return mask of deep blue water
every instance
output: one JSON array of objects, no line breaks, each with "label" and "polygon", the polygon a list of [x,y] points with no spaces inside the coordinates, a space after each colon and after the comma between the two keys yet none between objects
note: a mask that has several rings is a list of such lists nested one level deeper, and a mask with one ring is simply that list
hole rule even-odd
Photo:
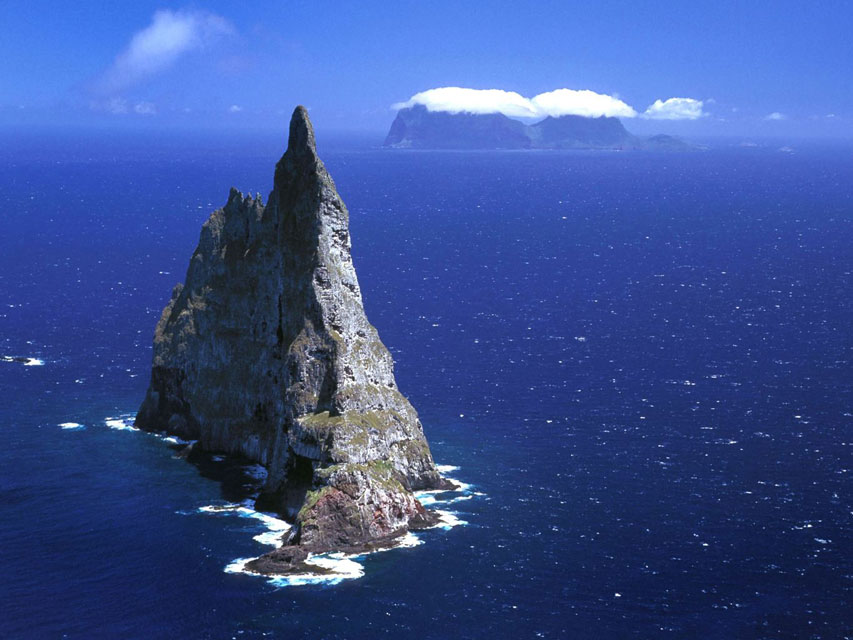
[{"label": "deep blue water", "polygon": [[155,319],[184,273],[204,218],[226,200],[229,186],[267,194],[279,145],[158,146],[131,141],[111,150],[80,146],[25,147],[0,154],[0,354],[42,358],[44,367],[0,361],[0,637],[198,638],[841,638],[853,636],[853,503],[853,368],[853,156],[850,149],[805,149],[791,155],[767,149],[722,149],[686,155],[591,153],[404,153],[321,147],[321,152],[350,210],[354,255],[368,314],[397,360],[397,381],[420,413],[436,459],[485,495],[451,505],[468,526],[422,534],[425,545],[367,556],[365,577],[335,585],[277,588],[260,579],[222,571],[230,561],[265,551],[251,536],[261,531],[253,520],[198,514],[197,508],[223,499],[221,487],[153,436],[107,428],[105,418],[136,411],[146,389]]}]

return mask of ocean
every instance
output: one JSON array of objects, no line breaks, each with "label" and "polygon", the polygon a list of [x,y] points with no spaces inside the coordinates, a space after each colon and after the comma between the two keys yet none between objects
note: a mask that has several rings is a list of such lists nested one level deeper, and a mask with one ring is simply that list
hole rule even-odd
[{"label": "ocean", "polygon": [[228,488],[259,473],[243,461],[217,456],[201,467],[179,458],[180,444],[127,428],[147,389],[154,326],[174,284],[182,280],[204,219],[227,200],[229,186],[267,195],[284,139],[257,144],[241,140],[183,142],[132,137],[97,145],[85,138],[16,140],[0,152],[0,391],[0,564],[0,638],[586,638],[833,639],[853,637],[853,508],[851,490],[853,435],[853,156],[849,147],[794,146],[794,152],[727,146],[690,154],[582,152],[396,152],[355,144],[328,144],[318,130],[318,149],[350,210],[353,254],[369,318],[395,357],[397,383],[418,410],[437,462],[468,487],[433,499],[458,525],[420,533],[411,546],[348,560],[353,576],[330,583],[286,584],[227,570],[271,548],[260,537],[286,525],[237,506]]}]

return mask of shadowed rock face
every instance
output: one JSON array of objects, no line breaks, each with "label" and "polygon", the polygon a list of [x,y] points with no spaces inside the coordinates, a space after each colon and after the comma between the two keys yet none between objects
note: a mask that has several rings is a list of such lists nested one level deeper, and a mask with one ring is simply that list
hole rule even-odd
[{"label": "shadowed rock face", "polygon": [[292,115],[288,148],[276,167],[274,186],[267,203],[232,189],[227,204],[205,222],[184,283],[176,286],[156,328],[151,383],[135,422],[142,429],[170,432],[197,441],[203,449],[239,453],[266,466],[270,475],[258,503],[296,521],[292,542],[314,551],[353,547],[397,535],[428,517],[411,490],[446,486],[436,470],[416,412],[395,384],[392,358],[365,315],[350,250],[347,210],[316,151],[313,130],[305,108],[299,106]]}]

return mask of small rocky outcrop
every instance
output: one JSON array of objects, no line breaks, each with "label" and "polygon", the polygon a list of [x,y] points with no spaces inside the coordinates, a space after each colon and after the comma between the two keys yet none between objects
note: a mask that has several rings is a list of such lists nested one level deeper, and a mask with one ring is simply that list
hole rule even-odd
[{"label": "small rocky outcrop", "polygon": [[416,500],[412,490],[453,487],[437,472],[416,411],[398,389],[394,378],[392,357],[365,316],[359,285],[351,258],[348,212],[316,151],[313,128],[303,107],[297,107],[291,120],[288,147],[275,169],[274,187],[266,203],[232,189],[227,203],[205,222],[183,284],[177,284],[156,328],[151,383],[134,423],[142,429],[167,432],[196,441],[203,450],[238,453],[267,467],[268,478],[258,501],[259,508],[277,511],[295,523],[285,547],[256,561],[255,570],[274,574],[299,569],[308,552],[363,549],[388,543],[410,529],[431,525],[437,518]]}]

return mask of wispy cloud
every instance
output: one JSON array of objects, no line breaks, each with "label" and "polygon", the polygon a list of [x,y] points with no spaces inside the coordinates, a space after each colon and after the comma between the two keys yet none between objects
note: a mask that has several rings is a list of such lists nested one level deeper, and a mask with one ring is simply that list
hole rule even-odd
[{"label": "wispy cloud", "polygon": [[131,103],[126,99],[121,97],[113,97],[103,100],[92,100],[89,105],[93,111],[105,112],[114,115],[123,115],[132,113],[145,116],[152,116],[158,113],[157,107],[154,103],[146,101]]},{"label": "wispy cloud", "polygon": [[779,121],[787,119],[787,116],[779,112],[773,112],[769,114],[763,119],[770,121]]},{"label": "wispy cloud", "polygon": [[150,24],[133,35],[126,47],[120,52],[98,82],[98,89],[105,94],[118,93],[169,68],[185,54],[203,49],[220,38],[235,33],[234,28],[225,18],[209,12],[196,10],[179,11],[159,10],[154,15]]},{"label": "wispy cloud", "polygon": [[157,111],[156,105],[150,102],[140,102],[134,105],[134,113],[141,115],[156,115]]},{"label": "wispy cloud", "polygon": [[689,98],[671,98],[664,101],[658,100],[641,114],[617,96],[599,93],[589,90],[576,90],[564,88],[539,94],[531,98],[527,98],[516,92],[493,89],[482,90],[457,87],[441,87],[417,93],[407,101],[394,104],[396,110],[421,105],[432,111],[441,111],[453,113],[465,112],[478,114],[501,113],[510,117],[533,118],[543,118],[549,116],[575,115],[589,117],[605,116],[627,118],[642,117],[656,119],[694,119],[704,116],[702,101]]},{"label": "wispy cloud", "polygon": [[102,103],[97,103],[93,102],[91,106],[93,110],[103,110],[115,115],[119,115],[128,113],[129,108],[126,100],[121,98],[114,97]]},{"label": "wispy cloud", "polygon": [[231,113],[238,113],[242,111],[242,107],[236,104],[232,104],[227,110]]},{"label": "wispy cloud", "polygon": [[646,110],[643,114],[643,118],[659,120],[695,120],[706,115],[703,111],[703,101],[690,98],[680,98],[674,97],[666,100],[657,100],[651,105]]}]

